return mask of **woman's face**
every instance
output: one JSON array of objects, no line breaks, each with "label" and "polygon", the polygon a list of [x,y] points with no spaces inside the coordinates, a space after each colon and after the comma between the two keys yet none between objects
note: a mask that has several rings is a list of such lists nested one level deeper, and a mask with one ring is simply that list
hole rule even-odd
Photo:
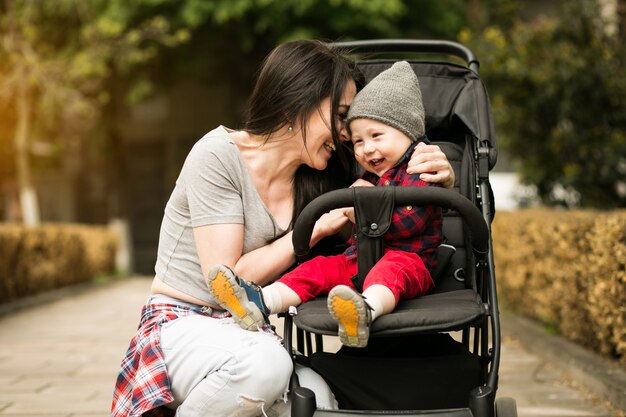
[{"label": "woman's face", "polygon": [[303,163],[314,169],[321,170],[325,169],[332,154],[335,150],[335,145],[333,141],[331,129],[331,123],[336,123],[336,129],[339,131],[342,138],[346,134],[343,120],[356,93],[356,84],[351,79],[346,85],[339,103],[338,114],[331,115],[331,101],[330,97],[323,100],[320,104],[319,110],[312,113],[307,123],[306,142],[303,148],[302,159]]}]

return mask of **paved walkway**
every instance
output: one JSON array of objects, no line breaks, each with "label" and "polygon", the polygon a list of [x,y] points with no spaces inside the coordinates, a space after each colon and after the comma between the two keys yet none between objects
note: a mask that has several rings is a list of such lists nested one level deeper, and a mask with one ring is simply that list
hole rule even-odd
[{"label": "paved walkway", "polygon": [[[108,416],[112,391],[119,364],[138,322],[141,307],[147,296],[150,280],[139,277],[96,286],[78,291],[65,292],[64,297],[0,315],[0,417],[81,417]],[[595,398],[555,367],[548,365],[546,359],[527,350],[511,334],[517,334],[518,328],[509,328],[509,323],[519,326],[515,321],[504,318],[503,327],[505,334],[501,367],[499,396],[511,396],[517,400],[519,417],[541,416],[587,417],[624,416],[623,411],[611,410],[606,403]]]}]

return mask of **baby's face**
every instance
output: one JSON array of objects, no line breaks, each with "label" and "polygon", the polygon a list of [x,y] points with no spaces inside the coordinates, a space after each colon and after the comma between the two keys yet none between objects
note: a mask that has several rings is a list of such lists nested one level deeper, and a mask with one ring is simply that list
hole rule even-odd
[{"label": "baby's face", "polygon": [[369,119],[355,119],[350,122],[351,140],[353,144],[355,157],[357,161],[365,170],[374,174],[380,177],[397,163],[412,143],[411,139],[402,132],[397,129],[380,122]]}]

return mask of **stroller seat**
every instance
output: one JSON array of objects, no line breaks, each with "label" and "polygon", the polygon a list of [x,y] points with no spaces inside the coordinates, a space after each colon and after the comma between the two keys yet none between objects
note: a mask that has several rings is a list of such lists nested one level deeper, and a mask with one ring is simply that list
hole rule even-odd
[{"label": "stroller seat", "polygon": [[[402,301],[392,313],[384,315],[373,322],[370,331],[370,337],[374,338],[381,336],[428,333],[435,331],[457,331],[469,326],[480,325],[487,312],[479,296],[472,288],[432,294],[409,300]],[[329,315],[326,299],[318,298],[302,305],[298,310],[298,314],[294,319],[294,323],[299,329],[317,334],[328,335],[336,335],[338,330],[337,322]]]}]

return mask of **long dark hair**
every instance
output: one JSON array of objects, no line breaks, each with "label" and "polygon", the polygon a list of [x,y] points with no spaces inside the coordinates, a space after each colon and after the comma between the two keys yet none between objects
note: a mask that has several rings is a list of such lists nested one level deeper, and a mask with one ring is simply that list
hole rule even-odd
[{"label": "long dark hair", "polygon": [[362,78],[354,62],[346,57],[342,52],[320,41],[314,40],[298,40],[284,43],[278,46],[266,57],[258,75],[254,89],[248,102],[246,122],[243,128],[250,133],[268,138],[274,133],[286,125],[298,123],[306,143],[306,125],[311,114],[319,110],[321,102],[326,98],[331,97],[331,115],[333,119],[329,120],[333,140],[337,150],[329,160],[327,168],[322,172],[303,165],[297,171],[293,183],[295,197],[292,223],[307,204],[316,197],[330,190],[347,186],[353,181],[355,174],[355,161],[345,150],[339,135],[334,118],[338,113],[340,100],[347,82],[353,80],[360,86]]}]

